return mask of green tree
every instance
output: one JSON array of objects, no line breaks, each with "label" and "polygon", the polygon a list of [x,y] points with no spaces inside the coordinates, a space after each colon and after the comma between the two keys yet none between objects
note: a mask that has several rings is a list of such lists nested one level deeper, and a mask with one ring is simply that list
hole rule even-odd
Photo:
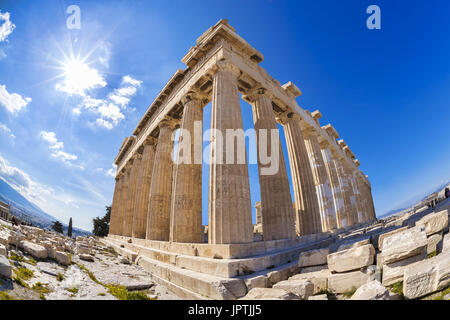
[{"label": "green tree", "polygon": [[62,223],[58,221],[54,221],[52,226],[51,227],[52,230],[58,233],[63,233],[63,227]]},{"label": "green tree", "polygon": [[97,236],[102,237],[107,236],[109,232],[109,227],[111,211],[111,206],[106,206],[106,214],[102,218],[98,217],[94,218],[93,221],[93,226],[94,226],[93,230],[93,234]]},{"label": "green tree", "polygon": [[68,229],[67,233],[68,237],[72,237],[72,216],[69,221]]}]

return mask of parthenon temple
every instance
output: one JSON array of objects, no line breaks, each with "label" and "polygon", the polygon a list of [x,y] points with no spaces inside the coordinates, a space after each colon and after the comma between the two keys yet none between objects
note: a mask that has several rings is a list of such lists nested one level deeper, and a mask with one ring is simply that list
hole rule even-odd
[{"label": "parthenon temple", "polygon": [[[289,265],[303,246],[316,243],[342,230],[373,221],[376,217],[368,178],[359,168],[359,162],[350,148],[331,124],[321,125],[319,121],[323,114],[318,110],[310,112],[300,107],[295,100],[302,94],[294,83],[288,82],[282,85],[268,74],[260,65],[264,56],[238,35],[225,18],[201,35],[182,60],[187,68],[175,72],[145,113],[130,137],[125,139],[115,160],[117,169],[108,239],[123,248],[136,260],[150,270],[156,279],[188,293],[223,299],[223,292],[210,283],[222,283],[232,296],[240,297],[235,282],[244,277],[249,278],[273,266]],[[283,127],[289,162],[286,163],[281,142],[275,140],[278,150],[270,150],[272,139],[269,135],[266,147],[258,143],[256,147],[279,153],[279,168],[274,174],[262,174],[266,165],[258,152],[259,181],[261,198],[256,207],[256,225],[252,223],[251,193],[247,163],[223,163],[216,161],[217,153],[228,150],[226,144],[233,143],[232,151],[243,146],[234,139],[219,143],[213,131],[211,138],[211,159],[209,167],[209,195],[202,194],[202,159],[195,159],[193,151],[191,163],[177,163],[172,160],[181,156],[181,148],[176,149],[172,140],[173,132],[180,128],[194,136],[203,120],[203,108],[211,102],[211,129],[221,131],[243,129],[240,97],[251,105],[255,132]],[[208,226],[202,226],[202,201],[208,195]],[[289,180],[287,169],[289,165],[291,176]],[[291,196],[290,181],[294,192]]]}]

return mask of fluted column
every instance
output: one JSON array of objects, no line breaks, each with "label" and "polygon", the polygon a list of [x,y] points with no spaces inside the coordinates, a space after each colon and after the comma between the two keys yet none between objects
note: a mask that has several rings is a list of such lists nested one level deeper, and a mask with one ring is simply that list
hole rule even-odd
[{"label": "fluted column", "polygon": [[366,222],[371,220],[370,216],[369,215],[367,190],[365,189],[365,185],[360,174],[357,172],[355,172],[354,177],[360,193],[360,201],[362,214],[363,218],[363,222]]},{"label": "fluted column", "polygon": [[336,227],[338,228],[347,227],[347,219],[345,209],[344,201],[339,182],[339,179],[337,170],[333,155],[333,153],[330,148],[328,142],[325,141],[321,143],[321,150],[324,161],[325,166],[328,176],[332,193],[334,206],[336,213]]},{"label": "fluted column", "polygon": [[117,226],[117,235],[121,235],[121,237],[124,233],[124,228],[125,218],[127,210],[127,203],[129,184],[130,169],[131,169],[130,163],[127,163],[124,168],[123,171],[122,182],[120,194],[119,220]]},{"label": "fluted column", "polygon": [[119,211],[118,213],[118,208],[119,198],[118,200],[119,195],[120,183],[119,177],[115,177],[115,186],[113,195],[113,199],[111,209],[110,219],[109,234],[116,234],[115,232]]},{"label": "fluted column", "polygon": [[149,199],[150,187],[152,179],[152,174],[154,162],[156,138],[148,137],[144,144],[144,147],[142,151],[142,159],[137,181],[136,189],[135,206],[133,220],[133,228],[132,233],[134,238],[146,239],[147,218]]},{"label": "fluted column", "polygon": [[296,210],[296,232],[302,235],[317,233],[322,232],[322,228],[319,209],[313,177],[299,121],[300,119],[298,115],[291,113],[285,117],[280,117],[279,120],[283,125],[285,133],[291,171]]},{"label": "fluted column", "polygon": [[355,176],[355,170],[351,169],[350,170],[351,174],[350,172],[351,182],[353,187],[353,191],[355,198],[356,208],[357,212],[358,222],[361,223],[365,222],[364,214],[364,210],[362,200],[362,194],[359,186]]},{"label": "fluted column", "polygon": [[370,182],[368,182],[364,185],[366,185],[368,196],[368,203],[369,215],[371,219],[372,220],[376,220],[376,214],[374,206],[372,194]]},{"label": "fluted column", "polygon": [[[243,129],[237,78],[240,71],[233,65],[227,61],[218,61],[218,69],[213,76],[213,93],[211,125],[211,149],[209,203],[209,243],[216,244],[253,242],[250,192],[248,170],[245,156],[244,163],[236,163],[237,144],[233,140],[234,148],[219,138],[226,135],[226,129]],[[227,153],[234,151],[234,163],[226,163]],[[245,150],[238,151],[245,154]]]},{"label": "fluted column", "polygon": [[[264,240],[275,240],[287,238],[295,238],[295,214],[293,208],[285,162],[280,140],[279,135],[272,137],[272,129],[278,133],[278,129],[270,98],[265,94],[265,89],[261,88],[246,97],[247,100],[252,102],[254,124],[257,140],[258,162],[261,202],[262,226]],[[268,164],[269,155],[273,161]],[[266,141],[261,138],[265,135]],[[274,158],[274,153],[278,154]]]},{"label": "fluted column", "polygon": [[133,155],[131,168],[129,176],[128,189],[128,193],[126,199],[126,208],[122,235],[127,237],[131,237],[132,235],[133,219],[135,208],[136,189],[138,177],[142,155],[137,153]]},{"label": "fluted column", "polygon": [[158,127],[160,131],[156,148],[153,168],[152,173],[152,180],[150,190],[148,211],[146,239],[168,241],[170,232],[170,214],[171,206],[172,184],[172,177],[173,165],[172,156],[173,144],[171,137],[174,126],[171,122],[163,120]]},{"label": "fluted column", "polygon": [[[200,97],[190,92],[184,102],[184,107],[175,165],[174,168],[174,178],[170,227],[170,241],[179,242],[187,242],[196,243],[203,242],[202,221],[202,134],[203,108]],[[200,145],[200,150],[196,150],[195,141],[198,134],[201,140],[196,143]]]},{"label": "fluted column", "polygon": [[304,131],[305,146],[308,153],[311,168],[313,175],[322,223],[322,230],[325,231],[336,229],[336,217],[331,186],[328,177],[316,132],[311,128]]},{"label": "fluted column", "polygon": [[[344,200],[345,209],[347,217],[348,227],[358,222],[355,218],[356,216],[356,210],[353,203],[354,199],[351,183],[348,178],[344,164],[343,164],[345,160],[341,156],[334,161],[336,165],[341,189]],[[353,202],[352,200],[353,197]]]}]

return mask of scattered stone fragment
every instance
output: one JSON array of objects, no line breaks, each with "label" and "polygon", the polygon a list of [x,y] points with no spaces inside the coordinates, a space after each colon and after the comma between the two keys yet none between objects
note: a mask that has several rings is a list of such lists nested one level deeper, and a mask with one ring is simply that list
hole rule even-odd
[{"label": "scattered stone fragment", "polygon": [[254,288],[248,292],[246,296],[241,299],[245,300],[298,300],[298,297],[294,294],[283,289],[267,288]]},{"label": "scattered stone fragment", "polygon": [[328,300],[327,294],[319,294],[321,295],[317,295],[308,297],[308,300]]},{"label": "scattered stone fragment", "polygon": [[71,261],[70,257],[67,253],[59,251],[56,251],[55,256],[56,261],[60,264],[63,265],[67,266],[70,265]]},{"label": "scattered stone fragment", "polygon": [[23,249],[23,250],[32,256],[37,259],[46,259],[48,256],[47,249],[44,247],[35,243],[30,242],[30,241],[25,240],[20,243],[20,245]]},{"label": "scattered stone fragment", "polygon": [[360,286],[351,298],[351,300],[388,300],[389,298],[389,292],[387,288],[382,285],[379,281],[375,280],[374,280]]},{"label": "scattered stone fragment", "polygon": [[355,288],[358,288],[369,281],[370,277],[369,275],[363,272],[359,271],[352,271],[354,272],[340,273],[332,274],[328,279],[328,290],[332,292],[339,293],[343,293],[351,290]]},{"label": "scattered stone fragment", "polygon": [[298,266],[301,267],[307,267],[312,266],[323,265],[327,263],[327,254],[328,256],[330,252],[331,251],[327,248],[323,249],[313,250],[310,251],[302,252],[299,257],[299,261]]},{"label": "scattered stone fragment", "polygon": [[330,271],[340,272],[344,272],[359,269],[372,264],[374,260],[375,250],[372,244],[367,244],[360,247],[353,248],[341,251],[331,254],[327,255],[328,267]]},{"label": "scattered stone fragment", "polygon": [[428,244],[426,235],[425,230],[423,226],[416,226],[418,227],[411,228],[395,234],[388,237],[383,241],[383,249],[380,255],[381,264],[387,264],[402,260],[412,256],[418,255],[425,251],[425,253]]},{"label": "scattered stone fragment", "polygon": [[448,227],[448,209],[442,211],[434,213],[429,214],[425,216],[418,221],[416,222],[416,226],[422,225],[425,226],[425,231],[427,235],[428,236],[434,234],[443,230]]},{"label": "scattered stone fragment", "polygon": [[287,280],[279,282],[272,287],[275,289],[283,289],[287,291],[291,292],[297,296],[301,299],[306,299],[314,293],[314,284],[310,281],[307,279],[300,279],[298,280]]},{"label": "scattered stone fragment", "polygon": [[4,277],[5,278],[10,278],[11,276],[11,266],[8,259],[5,256],[1,255],[0,256],[0,276]]},{"label": "scattered stone fragment", "polygon": [[94,261],[94,257],[92,255],[88,254],[79,254],[78,256],[81,260],[93,262]]}]

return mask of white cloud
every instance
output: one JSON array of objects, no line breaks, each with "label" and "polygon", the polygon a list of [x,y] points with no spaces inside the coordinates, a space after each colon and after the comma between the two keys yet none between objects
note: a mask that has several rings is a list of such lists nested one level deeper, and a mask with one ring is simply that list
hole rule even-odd
[{"label": "white cloud", "polygon": [[122,83],[125,84],[129,84],[135,87],[139,87],[142,83],[142,81],[135,79],[128,75],[127,75],[122,78]]},{"label": "white cloud", "polygon": [[14,189],[20,193],[30,201],[39,203],[43,201],[42,195],[43,196],[49,195],[52,191],[52,189],[40,184],[33,181],[27,173],[23,171],[16,167],[9,165],[7,161],[0,155],[0,178],[10,185]]},{"label": "white cloud", "polygon": [[54,132],[40,131],[39,135],[41,139],[45,141],[49,144],[49,148],[51,151],[51,157],[55,158],[72,167],[76,167],[84,171],[84,167],[77,165],[72,162],[78,159],[78,156],[63,151],[64,147],[64,143],[58,140]]},{"label": "white cloud", "polygon": [[107,170],[102,168],[97,168],[97,171],[100,172],[109,177],[113,177],[113,179],[116,175],[117,166],[114,164],[113,163],[112,167]]},{"label": "white cloud", "polygon": [[82,113],[81,112],[80,108],[76,107],[72,110],[72,114],[76,116],[78,116]]},{"label": "white cloud", "polygon": [[126,107],[128,104],[130,100],[129,98],[114,94],[110,94],[109,97],[109,99],[113,101],[114,103],[123,107]]},{"label": "white cloud", "polygon": [[1,123],[0,124],[0,132],[1,132],[7,135],[11,138],[13,139],[17,137],[12,133],[12,132],[10,128],[9,128],[5,125]]},{"label": "white cloud", "polygon": [[8,36],[12,33],[15,28],[15,26],[10,20],[10,13],[6,12],[2,14],[0,10],[0,42],[5,41],[6,41]]},{"label": "white cloud", "polygon": [[13,94],[8,93],[8,92],[5,85],[0,85],[0,105],[4,106],[8,112],[13,113],[19,112],[19,111],[27,106],[32,100],[32,99],[28,97],[22,98],[22,96],[16,93],[11,93]]},{"label": "white cloud", "polygon": [[137,91],[137,87],[141,86],[142,82],[127,75],[122,78],[121,87],[117,88],[107,95],[107,98],[103,99],[94,98],[88,95],[84,96],[80,105],[72,111],[77,115],[81,115],[81,109],[85,109],[100,115],[94,122],[90,122],[91,125],[109,130],[113,129],[121,121],[125,119],[125,115],[122,113],[122,109],[126,109],[130,101],[131,97],[135,95]]}]

